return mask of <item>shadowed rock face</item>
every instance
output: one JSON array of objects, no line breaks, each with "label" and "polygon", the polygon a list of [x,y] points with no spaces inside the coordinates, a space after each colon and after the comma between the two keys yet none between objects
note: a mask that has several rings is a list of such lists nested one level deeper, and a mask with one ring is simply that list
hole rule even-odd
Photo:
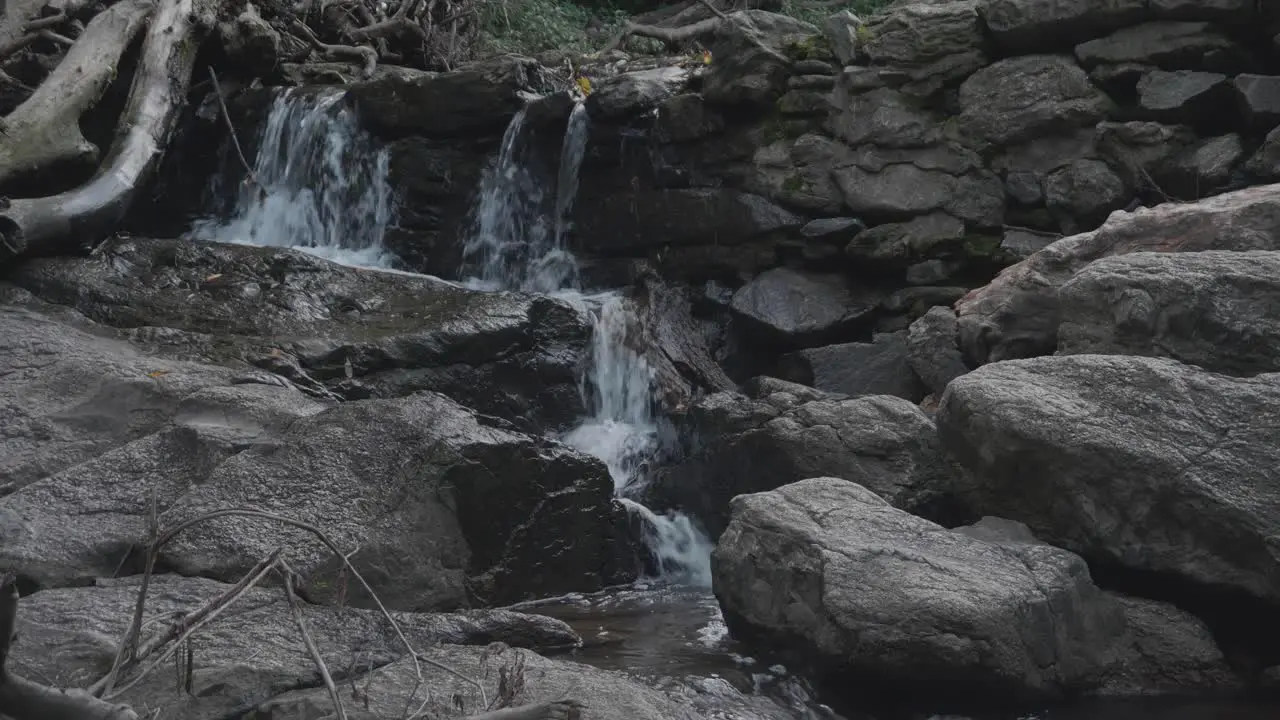
[{"label": "shadowed rock face", "polygon": [[174,356],[217,363],[246,362],[273,369],[290,363],[343,397],[394,397],[425,389],[439,391],[481,411],[505,417],[527,429],[565,426],[583,412],[576,382],[590,330],[586,316],[562,302],[543,297],[471,292],[431,277],[345,267],[290,250],[179,241],[113,240],[92,257],[33,260],[9,272],[8,279],[48,301],[70,306],[97,322],[124,329],[137,344]]}]

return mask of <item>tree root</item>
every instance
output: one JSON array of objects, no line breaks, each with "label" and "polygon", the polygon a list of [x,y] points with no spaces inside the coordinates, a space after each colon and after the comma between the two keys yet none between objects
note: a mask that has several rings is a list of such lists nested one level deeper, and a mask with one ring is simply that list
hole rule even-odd
[{"label": "tree root", "polygon": [[371,47],[329,44],[322,42],[308,26],[300,21],[294,20],[291,24],[292,29],[302,35],[305,40],[318,52],[327,59],[334,60],[352,60],[362,63],[362,78],[367,79],[372,77],[375,71],[379,57],[377,51]]},{"label": "tree root", "polygon": [[4,134],[0,138],[0,184],[26,173],[70,162],[91,162],[97,159],[100,150],[84,138],[79,127],[80,117],[100,99],[115,76],[115,69],[126,49],[143,27],[154,7],[153,0],[124,0],[99,14],[89,23],[79,41],[75,43],[46,29],[39,30],[34,34],[61,38],[61,42],[71,45],[71,49],[56,68],[25,102],[3,119]]},{"label": "tree root", "polygon": [[50,197],[10,200],[0,213],[0,260],[31,251],[50,251],[73,239],[94,239],[115,229],[157,166],[176,125],[191,79],[194,62],[201,40],[214,23],[215,0],[164,0],[151,18],[117,135],[109,154],[92,179],[82,187]]},{"label": "tree root", "polygon": [[712,35],[718,30],[722,22],[721,17],[712,17],[691,24],[675,27],[667,27],[637,24],[629,22],[625,24],[622,32],[601,52],[607,52],[619,49],[632,37],[644,37],[658,40],[670,47],[679,45],[692,40]]}]

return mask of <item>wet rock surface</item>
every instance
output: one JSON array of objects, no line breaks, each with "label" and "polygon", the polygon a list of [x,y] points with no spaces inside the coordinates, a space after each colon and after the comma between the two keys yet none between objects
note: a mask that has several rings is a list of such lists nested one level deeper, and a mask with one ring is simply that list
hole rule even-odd
[{"label": "wet rock surface", "polygon": [[[804,649],[828,673],[873,678],[891,688],[916,687],[945,704],[944,697],[983,688],[998,692],[1006,703],[1097,689],[1113,665],[1127,672],[1126,683],[1153,689],[1175,677],[1174,683],[1198,679],[1211,686],[1236,684],[1204,628],[1189,616],[1139,603],[1123,603],[1097,589],[1082,558],[1069,552],[999,532],[952,531],[896,509],[862,486],[835,478],[813,478],[766,493],[738,496],[733,502],[733,518],[713,554],[717,593],[731,628],[762,639]],[[1173,612],[1172,622],[1152,623],[1146,613]]]}]

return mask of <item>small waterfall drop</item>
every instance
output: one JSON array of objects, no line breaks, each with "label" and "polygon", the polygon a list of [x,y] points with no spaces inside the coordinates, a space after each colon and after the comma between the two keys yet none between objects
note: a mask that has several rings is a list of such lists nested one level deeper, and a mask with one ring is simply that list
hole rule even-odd
[{"label": "small waterfall drop", "polygon": [[359,126],[353,112],[341,102],[344,94],[341,90],[300,91],[292,88],[276,95],[264,125],[253,173],[259,184],[242,183],[230,217],[201,219],[193,225],[191,235],[197,239],[299,249],[344,264],[367,267],[390,267],[394,257],[383,248],[383,236],[392,218],[393,202],[388,176],[389,156],[385,149],[380,151]]},{"label": "small waterfall drop", "polygon": [[711,542],[689,517],[680,513],[657,514],[630,497],[641,486],[645,467],[658,451],[659,425],[653,411],[653,372],[634,340],[639,336],[636,315],[626,297],[616,292],[584,294],[580,291],[576,257],[564,246],[589,133],[589,118],[584,106],[578,103],[570,114],[562,143],[554,197],[550,197],[526,164],[526,114],[522,111],[513,118],[504,135],[497,161],[482,180],[471,235],[464,252],[478,272],[466,282],[472,288],[546,293],[586,306],[594,320],[591,364],[581,387],[590,413],[562,438],[566,444],[602,460],[609,469],[618,499],[644,525],[644,540],[665,579],[709,588]]},{"label": "small waterfall drop", "polygon": [[583,105],[577,103],[570,114],[562,144],[554,205],[547,208],[548,199],[541,182],[526,166],[526,110],[520,110],[505,130],[496,164],[482,179],[471,235],[464,248],[464,255],[479,271],[466,282],[472,288],[494,290],[504,289],[551,294],[577,285],[578,269],[576,258],[563,245],[577,188],[578,171],[584,156],[589,130],[589,117]]}]

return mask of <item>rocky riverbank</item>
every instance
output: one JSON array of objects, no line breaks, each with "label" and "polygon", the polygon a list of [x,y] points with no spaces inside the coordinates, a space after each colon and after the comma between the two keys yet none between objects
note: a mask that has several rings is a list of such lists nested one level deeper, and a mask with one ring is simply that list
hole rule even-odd
[{"label": "rocky riverbank", "polygon": [[[840,712],[1025,710],[1083,696],[1240,695],[1273,689],[1280,680],[1280,332],[1274,318],[1280,203],[1280,123],[1280,18],[1252,1],[906,0],[866,19],[841,11],[817,26],[759,9],[732,13],[717,23],[707,57],[637,58],[614,52],[564,67],[548,58],[501,57],[438,73],[381,66],[374,78],[323,91],[313,85],[349,78],[314,66],[289,101],[342,118],[345,145],[305,150],[361,180],[331,189],[304,173],[267,178],[237,158],[214,93],[192,104],[150,200],[137,206],[122,232],[76,257],[26,257],[0,267],[0,564],[23,593],[9,671],[58,686],[85,687],[109,672],[129,624],[153,533],[195,522],[156,551],[146,614],[148,633],[233,592],[231,609],[162,656],[131,666],[116,700],[169,717],[320,718],[332,712],[321,663],[357,717],[399,718],[408,704],[445,717],[572,695],[588,703],[585,718],[812,717],[829,709],[777,702],[742,682],[597,669],[565,657],[585,641],[562,621],[492,607],[627,584],[678,559],[654,547],[655,519],[668,510],[714,540],[712,587],[732,636],[755,654],[805,669]],[[318,257],[265,223],[252,238],[186,234],[196,216],[239,214],[287,183],[348,215],[375,181],[396,201],[368,245],[394,267],[353,267]],[[545,291],[478,283],[477,228],[514,233],[502,261],[532,267],[528,237],[572,253],[577,274]],[[250,159],[290,146],[256,131],[275,117],[281,134],[313,132],[318,114],[282,115],[279,91],[225,81],[229,116]],[[609,287],[624,320],[609,326],[583,291]],[[573,435],[593,413],[609,453],[588,451]],[[287,598],[299,599],[322,663],[303,645]],[[275,557],[288,562],[247,591],[235,587]],[[229,68],[259,65],[224,42]],[[639,435],[607,435],[625,421],[647,426]]]}]

